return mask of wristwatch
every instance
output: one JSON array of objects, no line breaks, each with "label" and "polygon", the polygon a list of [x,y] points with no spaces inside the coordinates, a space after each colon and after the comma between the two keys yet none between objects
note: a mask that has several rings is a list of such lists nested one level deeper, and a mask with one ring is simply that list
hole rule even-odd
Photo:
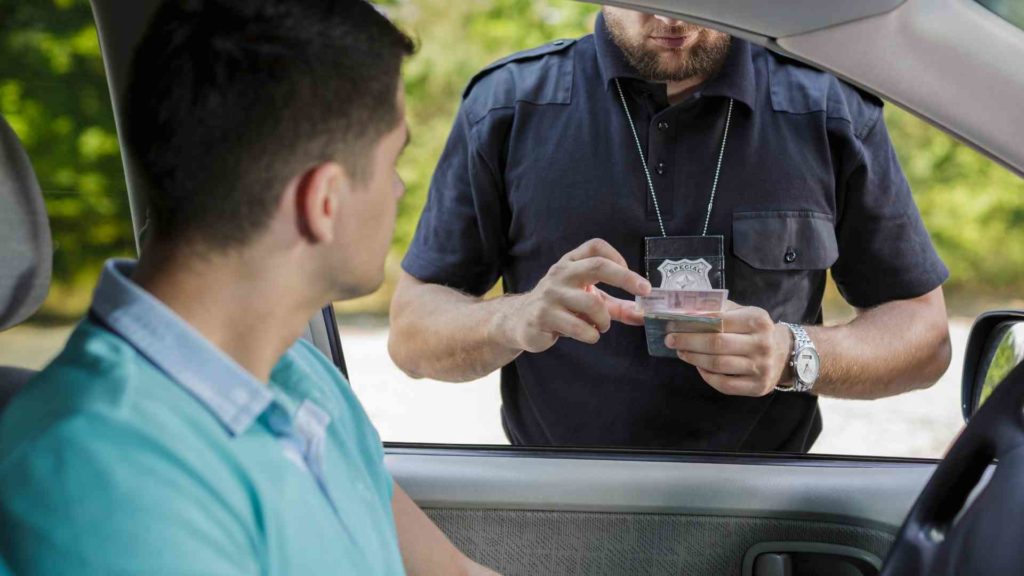
[{"label": "wristwatch", "polygon": [[811,390],[820,373],[820,358],[812,341],[804,328],[799,325],[782,322],[792,333],[794,338],[793,352],[789,365],[793,369],[794,378],[791,384],[775,386],[776,390],[786,392],[807,392]]}]

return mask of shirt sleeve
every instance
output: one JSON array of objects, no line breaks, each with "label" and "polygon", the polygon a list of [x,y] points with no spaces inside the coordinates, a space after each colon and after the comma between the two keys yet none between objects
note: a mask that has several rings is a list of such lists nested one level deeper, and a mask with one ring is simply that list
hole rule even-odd
[{"label": "shirt sleeve", "polygon": [[491,111],[480,117],[470,115],[477,87],[468,97],[460,109],[431,183],[427,201],[412,242],[402,264],[404,270],[421,281],[444,285],[475,295],[482,295],[493,286],[500,276],[508,226],[508,212],[502,185],[502,151],[512,111],[507,108]]},{"label": "shirt sleeve", "polygon": [[870,122],[858,129],[847,124],[846,140],[850,143],[840,164],[837,193],[839,217],[837,227],[839,257],[832,269],[832,274],[842,295],[852,305],[859,308],[867,308],[891,301],[921,296],[942,285],[950,274],[936,252],[913,199],[910,189],[891,143],[879,104],[871,104],[876,107]]},{"label": "shirt sleeve", "polygon": [[168,458],[159,441],[92,414],[82,414],[59,424],[18,448],[0,467],[0,553],[14,574],[29,576],[146,574],[219,575],[254,574],[259,572],[252,536],[241,529],[229,510],[173,458]]}]

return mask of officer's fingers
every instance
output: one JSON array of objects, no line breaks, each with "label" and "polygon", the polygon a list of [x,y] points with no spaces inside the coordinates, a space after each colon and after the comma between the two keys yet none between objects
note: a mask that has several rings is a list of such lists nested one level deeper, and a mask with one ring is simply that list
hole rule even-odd
[{"label": "officer's fingers", "polygon": [[587,241],[566,255],[565,258],[570,261],[577,261],[595,257],[602,257],[611,260],[620,266],[628,268],[628,265],[620,253],[606,241],[598,238]]},{"label": "officer's fingers", "polygon": [[644,319],[642,311],[639,310],[635,302],[612,297],[600,289],[596,289],[597,293],[603,299],[604,304],[610,315],[612,321],[618,322],[629,325],[638,326],[644,325]]},{"label": "officer's fingers", "polygon": [[744,377],[729,376],[706,371],[698,367],[698,371],[704,381],[721,393],[734,396],[763,396],[765,393],[762,388],[752,379]]},{"label": "officer's fingers", "polygon": [[739,307],[722,312],[723,328],[724,332],[738,334],[756,334],[768,332],[774,329],[774,323],[768,313],[759,307]]},{"label": "officer's fingers", "polygon": [[570,263],[566,276],[571,282],[577,285],[589,285],[602,283],[622,289],[632,294],[644,296],[650,293],[651,285],[644,277],[613,261],[603,257],[597,256]]},{"label": "officer's fingers", "polygon": [[592,290],[563,289],[559,292],[558,303],[594,326],[602,333],[610,329],[611,317],[601,296]]},{"label": "officer's fingers", "polygon": [[563,309],[552,311],[549,315],[545,323],[546,328],[552,332],[571,338],[578,341],[590,344],[594,344],[598,342],[600,338],[600,334],[596,328],[569,311]]},{"label": "officer's fingers", "polygon": [[730,300],[726,300],[724,304],[723,311],[729,311],[734,310],[744,307],[736,302]]},{"label": "officer's fingers", "polygon": [[753,376],[757,374],[754,364],[749,358],[741,356],[704,354],[689,352],[677,352],[679,358],[685,362],[707,372],[721,375],[736,376]]},{"label": "officer's fingers", "polygon": [[673,333],[666,335],[665,344],[668,348],[682,352],[690,352],[702,354],[747,356],[753,347],[752,339],[747,335],[726,333]]}]

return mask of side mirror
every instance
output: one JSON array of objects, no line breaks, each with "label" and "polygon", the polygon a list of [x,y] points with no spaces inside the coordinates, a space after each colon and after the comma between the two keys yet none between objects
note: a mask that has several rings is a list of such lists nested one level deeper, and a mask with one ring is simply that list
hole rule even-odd
[{"label": "side mirror", "polygon": [[962,386],[962,410],[965,421],[969,420],[977,411],[994,390],[1016,366],[1024,362],[1024,311],[992,311],[979,316],[972,327],[965,356]]}]

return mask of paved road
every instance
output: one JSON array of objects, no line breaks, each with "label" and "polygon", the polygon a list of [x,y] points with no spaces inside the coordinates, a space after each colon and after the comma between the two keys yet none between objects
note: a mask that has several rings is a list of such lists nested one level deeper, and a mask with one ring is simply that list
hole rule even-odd
[{"label": "paved road", "polygon": [[[486,444],[506,444],[499,418],[500,399],[496,374],[471,383],[457,384],[411,380],[395,367],[386,353],[387,331],[382,328],[343,328],[342,337],[353,385],[384,439],[391,441]],[[898,456],[939,457],[960,428],[960,376],[970,320],[956,320],[951,324],[954,358],[948,373],[932,388],[878,401],[821,400],[825,430],[812,451],[819,453]],[[49,328],[25,327],[0,334],[0,365],[41,366],[58,350],[70,331],[68,327]]]}]

